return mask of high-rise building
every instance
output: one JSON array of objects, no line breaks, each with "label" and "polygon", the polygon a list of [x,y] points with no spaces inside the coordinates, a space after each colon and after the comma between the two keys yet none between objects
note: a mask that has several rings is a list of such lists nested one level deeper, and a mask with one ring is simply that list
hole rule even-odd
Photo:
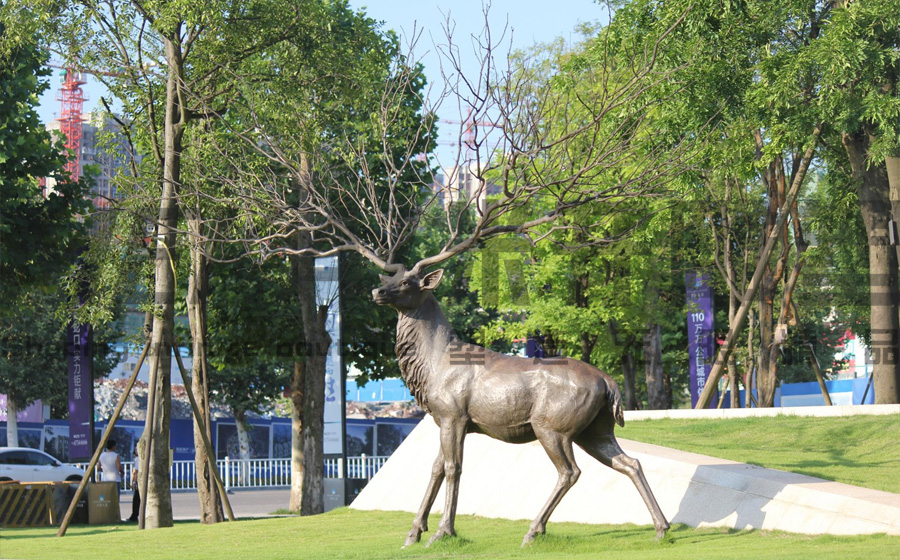
[{"label": "high-rise building", "polygon": [[475,200],[478,212],[484,213],[487,197],[502,192],[501,187],[479,177],[478,169],[475,163],[469,163],[445,168],[435,175],[435,181],[434,188],[441,205],[445,208],[460,200]]},{"label": "high-rise building", "polygon": [[[79,161],[79,176],[85,176],[85,166],[94,166],[98,171],[92,189],[95,208],[99,209],[108,208],[110,201],[117,199],[117,195],[114,178],[120,173],[127,172],[127,156],[129,149],[120,126],[115,120],[91,113],[86,113],[82,122]],[[60,134],[61,122],[57,120],[45,126],[56,138]],[[48,178],[46,183],[47,189],[52,189],[55,184],[54,179]]]}]

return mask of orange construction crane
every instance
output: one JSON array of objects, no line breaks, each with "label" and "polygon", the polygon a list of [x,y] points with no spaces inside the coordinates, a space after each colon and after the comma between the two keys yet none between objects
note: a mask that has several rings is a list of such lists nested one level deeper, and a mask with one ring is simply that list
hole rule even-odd
[{"label": "orange construction crane", "polygon": [[[82,127],[83,119],[82,113],[85,96],[81,86],[86,84],[81,72],[73,68],[62,68],[64,73],[63,84],[58,95],[57,100],[61,101],[60,128],[60,132],[65,135],[65,147],[74,154],[68,161],[65,168],[70,174],[73,181],[77,181],[80,175]],[[50,67],[61,68],[51,63]]]}]

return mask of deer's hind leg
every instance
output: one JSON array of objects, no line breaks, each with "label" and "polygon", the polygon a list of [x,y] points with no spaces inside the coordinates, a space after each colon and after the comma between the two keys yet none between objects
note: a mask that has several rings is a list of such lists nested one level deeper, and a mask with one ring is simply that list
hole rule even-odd
[{"label": "deer's hind leg", "polygon": [[669,524],[658,504],[646,479],[639,461],[625,454],[616,440],[610,423],[608,430],[588,430],[577,437],[575,442],[589,454],[605,465],[628,476],[636,487],[644,501],[652,517],[657,534],[657,540],[661,539],[669,528]]},{"label": "deer's hind leg", "polygon": [[535,427],[535,435],[558,471],[558,481],[550,497],[538,515],[532,523],[522,542],[523,546],[533,541],[536,535],[545,534],[546,524],[554,510],[568,491],[577,481],[581,472],[575,461],[574,456],[571,436]]},{"label": "deer's hind leg", "polygon": [[427,487],[425,495],[415,518],[411,529],[404,544],[404,548],[413,544],[419,542],[422,533],[428,530],[428,519],[430,511],[444,478],[444,458],[443,451],[439,450],[437,457],[433,465],[430,480]]}]

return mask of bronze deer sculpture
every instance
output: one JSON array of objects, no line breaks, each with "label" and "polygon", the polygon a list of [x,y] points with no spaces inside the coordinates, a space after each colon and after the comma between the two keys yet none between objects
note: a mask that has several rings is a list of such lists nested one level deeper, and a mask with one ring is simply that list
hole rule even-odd
[{"label": "bronze deer sculpture", "polygon": [[409,271],[402,268],[392,277],[381,276],[383,286],[372,291],[376,304],[390,306],[398,311],[396,353],[403,378],[419,404],[431,414],[440,429],[440,448],[425,495],[404,546],[416,543],[427,528],[428,516],[442,482],[446,480],[446,502],[439,527],[427,544],[453,534],[465,435],[469,433],[482,433],[502,441],[513,443],[540,442],[559,473],[558,481],[550,497],[531,525],[523,540],[523,546],[544,532],[550,515],[579,477],[580,471],[573,456],[573,442],[602,463],[628,476],[636,486],[652,516],[658,539],[664,537],[669,525],[654,497],[638,461],[626,455],[619,446],[614,435],[614,424],[625,425],[620,393],[614,380],[595,367],[573,359],[557,358],[542,360],[508,356],[460,341],[442,312],[432,292],[442,279],[443,269],[422,275],[418,266]]}]

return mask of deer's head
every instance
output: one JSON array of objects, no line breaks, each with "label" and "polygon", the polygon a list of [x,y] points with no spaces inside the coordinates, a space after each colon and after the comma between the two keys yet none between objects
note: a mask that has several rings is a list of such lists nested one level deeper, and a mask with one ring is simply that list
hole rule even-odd
[{"label": "deer's head", "polygon": [[401,268],[392,276],[380,275],[382,286],[373,290],[372,294],[375,302],[380,305],[387,305],[399,311],[408,311],[416,309],[424,302],[431,291],[438,286],[444,271],[440,269],[423,275],[416,267],[411,272]]}]

